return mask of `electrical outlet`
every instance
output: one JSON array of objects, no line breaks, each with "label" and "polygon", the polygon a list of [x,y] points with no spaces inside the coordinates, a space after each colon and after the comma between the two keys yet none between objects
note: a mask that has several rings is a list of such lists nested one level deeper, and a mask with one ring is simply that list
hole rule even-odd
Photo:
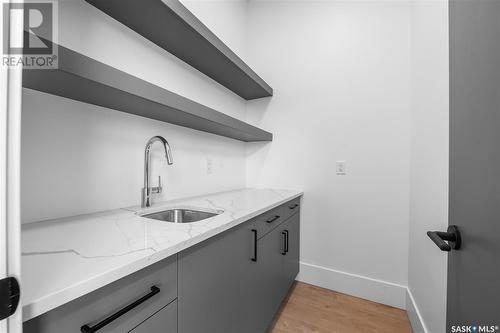
[{"label": "electrical outlet", "polygon": [[206,161],[206,171],[207,175],[209,175],[213,174],[213,162],[211,158],[207,158]]},{"label": "electrical outlet", "polygon": [[336,161],[336,174],[339,175],[346,175],[347,172],[346,167],[346,161]]}]

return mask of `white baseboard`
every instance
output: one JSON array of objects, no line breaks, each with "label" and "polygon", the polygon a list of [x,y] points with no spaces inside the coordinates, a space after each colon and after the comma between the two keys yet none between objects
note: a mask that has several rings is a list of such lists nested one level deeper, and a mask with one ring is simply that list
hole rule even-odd
[{"label": "white baseboard", "polygon": [[300,272],[297,280],[307,283],[372,301],[403,309],[406,309],[406,299],[407,287],[389,282],[349,273],[335,270],[319,266],[301,262],[300,267]]},{"label": "white baseboard", "polygon": [[410,289],[408,287],[406,294],[406,305],[407,313],[411,323],[414,333],[426,333],[428,332],[426,328],[422,317],[419,311]]}]

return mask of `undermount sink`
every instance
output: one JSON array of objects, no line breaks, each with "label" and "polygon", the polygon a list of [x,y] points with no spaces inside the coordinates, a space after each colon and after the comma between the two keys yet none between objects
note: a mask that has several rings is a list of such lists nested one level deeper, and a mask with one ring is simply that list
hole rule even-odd
[{"label": "undermount sink", "polygon": [[151,213],[141,215],[141,217],[174,223],[188,223],[200,221],[206,219],[213,217],[222,213],[222,211],[208,210],[203,210],[183,208],[175,208],[167,210]]}]

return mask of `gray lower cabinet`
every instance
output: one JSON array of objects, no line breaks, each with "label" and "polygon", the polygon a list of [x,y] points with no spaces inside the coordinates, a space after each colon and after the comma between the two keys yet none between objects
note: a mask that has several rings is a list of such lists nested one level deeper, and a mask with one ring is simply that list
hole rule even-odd
[{"label": "gray lower cabinet", "polygon": [[[262,333],[267,331],[298,272],[299,258],[299,219],[298,209],[277,225],[277,221],[267,222],[278,216],[283,220],[283,209],[288,208],[283,206],[271,214],[267,213],[186,250],[179,254],[178,270],[179,274],[179,283],[178,302],[179,306],[178,327],[180,333]],[[258,234],[255,238],[254,230],[265,232],[263,236]],[[263,223],[272,227],[262,227]]]},{"label": "gray lower cabinet", "polygon": [[258,251],[260,254],[258,258],[258,270],[254,279],[259,283],[255,286],[254,295],[259,299],[255,302],[259,305],[255,308],[260,326],[258,332],[265,332],[272,323],[275,315],[279,309],[282,302],[286,297],[289,290],[295,280],[299,270],[299,227],[300,214],[294,214],[287,220],[258,241]]},{"label": "gray lower cabinet", "polygon": [[[300,199],[295,199],[257,217],[137,272],[28,321],[24,323],[24,333],[75,333],[80,332],[119,333],[126,332],[139,333],[263,333],[267,331],[294,281],[299,269],[299,257]],[[120,316],[114,316],[113,320],[107,319],[138,300],[143,300]]]}]

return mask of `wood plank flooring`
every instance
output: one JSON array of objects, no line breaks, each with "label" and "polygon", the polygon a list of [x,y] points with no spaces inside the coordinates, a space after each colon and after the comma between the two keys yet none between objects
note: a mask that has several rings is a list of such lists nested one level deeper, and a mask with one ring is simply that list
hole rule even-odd
[{"label": "wood plank flooring", "polygon": [[412,333],[411,325],[405,311],[403,310],[343,294],[300,282],[296,282],[275,321],[270,333],[373,333]]}]

